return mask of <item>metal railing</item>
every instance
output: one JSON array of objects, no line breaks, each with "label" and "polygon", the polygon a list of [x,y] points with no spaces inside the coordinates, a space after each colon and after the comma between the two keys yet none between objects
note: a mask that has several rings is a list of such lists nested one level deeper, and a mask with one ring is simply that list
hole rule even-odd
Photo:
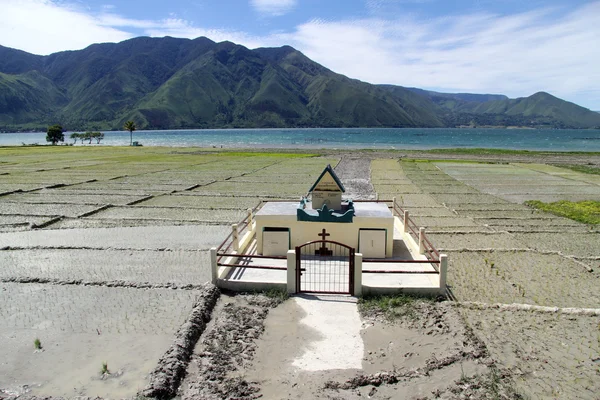
[{"label": "metal railing", "polygon": [[[363,259],[363,262],[377,263],[404,264],[430,264],[434,271],[418,271],[396,270],[368,270],[363,269],[362,273],[368,273],[407,274],[439,274],[439,268],[440,260],[439,253],[431,243],[423,231],[423,242],[424,254],[427,260],[386,259]],[[406,227],[407,233],[419,244],[420,240],[419,238],[420,234],[419,227],[409,215],[404,221],[405,211],[395,200],[362,200],[381,203],[387,203],[393,214],[401,218]]]},{"label": "metal railing", "polygon": [[[217,248],[217,266],[222,267],[275,270],[287,270],[287,267],[282,267],[262,265],[250,265],[251,259],[262,259],[285,260],[287,256],[267,256],[255,254],[248,254],[231,252],[233,241],[233,232],[232,230]],[[363,269],[362,273],[414,274],[439,274],[440,255],[423,231],[423,247],[426,260],[392,259],[363,259],[363,262],[388,264],[429,264],[433,267],[433,271],[382,270],[367,270]],[[393,213],[404,220],[405,210],[395,200],[354,200],[355,203],[365,202],[386,203]],[[409,214],[407,220],[403,222],[406,225],[407,231],[414,239],[417,244],[419,243],[419,228]],[[241,238],[251,228],[250,223],[250,215],[248,215],[238,223],[238,234]],[[251,211],[252,215],[264,205],[265,201],[261,200]],[[222,262],[223,258],[234,258],[238,260],[237,263],[226,263]],[[279,201],[291,201],[283,199]]]},{"label": "metal railing", "polygon": [[[284,260],[288,258],[285,256],[267,256],[255,254],[249,254],[230,252],[233,245],[233,229],[217,248],[217,267],[227,267],[253,269],[278,270],[287,270],[287,266],[285,267],[270,266],[264,265],[254,265],[250,264],[252,259],[271,259]],[[250,225],[250,213],[238,223],[238,236],[243,237],[248,231],[252,229]],[[254,215],[263,205],[266,201],[260,200],[258,204],[251,210],[251,215]],[[233,258],[237,259],[237,263],[228,263],[222,262],[223,258]]]},{"label": "metal railing", "polygon": [[[227,253],[231,248],[233,244],[233,229],[223,241],[217,248],[217,261],[221,261],[222,257],[229,255]],[[250,215],[245,215],[247,216],[238,223],[238,235],[243,236],[247,231],[249,227],[250,223]],[[262,206],[264,202],[261,200],[251,211],[253,215]],[[240,256],[236,254],[236,258]]]}]

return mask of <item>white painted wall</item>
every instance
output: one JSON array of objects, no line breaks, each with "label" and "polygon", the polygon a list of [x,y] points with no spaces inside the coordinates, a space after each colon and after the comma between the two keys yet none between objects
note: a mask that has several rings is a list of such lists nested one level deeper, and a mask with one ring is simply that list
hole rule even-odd
[{"label": "white painted wall", "polygon": [[291,245],[292,249],[308,242],[322,239],[318,235],[324,228],[330,235],[325,239],[339,242],[352,247],[359,251],[359,229],[386,229],[387,235],[385,246],[385,256],[390,258],[393,253],[393,227],[394,219],[390,218],[382,218],[354,217],[354,222],[348,223],[314,222],[298,221],[296,216],[274,216],[256,215],[255,219],[257,236],[257,254],[263,254],[263,228],[268,227],[290,227]]}]

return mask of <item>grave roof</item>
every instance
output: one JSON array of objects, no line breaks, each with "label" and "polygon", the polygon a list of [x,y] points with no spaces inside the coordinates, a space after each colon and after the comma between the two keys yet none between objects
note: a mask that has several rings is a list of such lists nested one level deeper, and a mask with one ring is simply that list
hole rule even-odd
[{"label": "grave roof", "polygon": [[345,192],[345,189],[342,183],[334,171],[330,164],[328,164],[326,168],[323,171],[309,190],[309,193],[314,191],[315,189],[323,178],[327,173],[330,174],[336,184],[341,192]]}]

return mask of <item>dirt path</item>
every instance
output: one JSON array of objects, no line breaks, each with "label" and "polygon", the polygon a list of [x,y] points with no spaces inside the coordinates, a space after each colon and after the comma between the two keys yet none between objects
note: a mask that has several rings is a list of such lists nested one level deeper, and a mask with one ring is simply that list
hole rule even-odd
[{"label": "dirt path", "polygon": [[[457,311],[445,305],[428,301],[415,301],[408,310],[400,311],[401,317],[392,323],[383,314],[371,313],[358,319],[357,305],[334,297],[293,297],[269,312],[264,321],[264,333],[254,341],[254,358],[229,375],[240,376],[254,385],[252,395],[270,399],[290,399],[437,398],[459,398],[462,394],[484,399],[489,391],[485,383],[493,373],[498,375],[484,345],[468,329]],[[503,372],[495,379],[499,393],[505,394],[510,391],[510,377]],[[350,321],[340,321],[351,315]]]},{"label": "dirt path", "polygon": [[196,346],[187,370],[187,374],[179,389],[179,396],[183,399],[255,399],[259,388],[256,382],[248,381],[240,372],[250,364],[253,358],[256,346],[256,340],[264,332],[264,321],[268,314],[270,309],[278,304],[277,300],[260,295],[222,295],[213,312],[213,318]]},{"label": "dirt path", "polygon": [[371,161],[367,158],[361,157],[357,155],[344,155],[341,160],[335,168],[336,173],[346,188],[345,197],[357,200],[370,199],[375,199],[375,192],[370,180],[370,167]]}]

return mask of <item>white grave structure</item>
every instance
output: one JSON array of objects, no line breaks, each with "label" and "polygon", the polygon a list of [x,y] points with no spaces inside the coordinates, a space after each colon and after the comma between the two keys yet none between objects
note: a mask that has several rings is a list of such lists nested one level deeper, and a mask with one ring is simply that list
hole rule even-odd
[{"label": "white grave structure", "polygon": [[386,203],[370,202],[359,202],[355,203],[351,200],[342,201],[342,194],[346,190],[331,166],[328,165],[308,192],[311,199],[303,198],[299,203],[283,202],[267,202],[254,216],[257,247],[257,254],[268,256],[285,256],[289,250],[313,240],[329,240],[338,242],[354,248],[366,258],[382,258],[391,257],[393,252],[394,218]]}]

